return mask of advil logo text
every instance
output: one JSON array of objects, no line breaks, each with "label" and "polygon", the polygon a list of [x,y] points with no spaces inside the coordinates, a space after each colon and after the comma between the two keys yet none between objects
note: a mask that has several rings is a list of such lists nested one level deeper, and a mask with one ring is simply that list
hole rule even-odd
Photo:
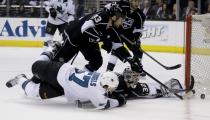
[{"label": "advil logo text", "polygon": [[13,22],[6,20],[5,23],[4,23],[2,28],[0,28],[0,36],[11,37],[30,37],[28,36],[37,37],[45,37],[45,36],[46,21],[42,20],[40,21],[41,25],[35,25],[37,26],[32,25],[29,25],[28,20],[21,21],[21,24],[19,26],[15,26],[13,23]]}]

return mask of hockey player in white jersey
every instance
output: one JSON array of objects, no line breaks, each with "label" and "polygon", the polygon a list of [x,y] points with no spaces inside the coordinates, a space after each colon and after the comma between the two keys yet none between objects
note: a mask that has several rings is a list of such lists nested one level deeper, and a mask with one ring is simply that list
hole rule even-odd
[{"label": "hockey player in white jersey", "polygon": [[[122,74],[111,72],[100,73],[94,72],[86,72],[78,69],[74,67],[68,63],[55,62],[49,61],[41,61],[39,60],[33,64],[32,69],[33,74],[43,81],[37,84],[30,80],[23,74],[17,76],[6,83],[6,86],[10,88],[16,85],[20,85],[25,92],[28,97],[47,99],[60,96],[65,95],[69,102],[74,103],[80,101],[80,105],[82,103],[90,102],[98,109],[106,109],[126,105],[126,99],[151,98],[168,97],[173,97],[173,94],[162,86],[157,83],[145,83],[140,80],[141,76],[137,72],[133,71],[129,68],[125,68]],[[180,82],[176,79],[172,79],[164,83],[170,89],[179,90],[183,90]]]},{"label": "hockey player in white jersey", "polygon": [[50,0],[45,2],[45,9],[49,14],[47,21],[48,20],[46,28],[46,38],[44,42],[44,46],[47,48],[48,47],[54,47],[53,37],[57,29],[58,29],[60,34],[63,33],[64,30],[67,25],[70,21],[74,20],[75,9],[75,5],[74,5],[72,0]]},{"label": "hockey player in white jersey", "polygon": [[68,101],[72,103],[76,103],[78,101],[84,102],[89,101],[98,109],[106,109],[126,105],[126,99],[122,94],[112,95],[112,98],[109,97],[108,94],[114,91],[117,87],[119,83],[119,79],[118,79],[117,75],[112,72],[99,73],[95,72],[86,72],[78,69],[67,63],[56,62],[39,60],[35,62],[32,66],[32,71],[34,75],[42,80],[41,82],[37,84],[32,81],[27,79],[25,75],[22,74],[17,76],[11,80],[6,83],[7,87],[12,87],[18,84],[22,87],[28,97],[43,99],[47,99],[60,96],[64,94]]}]

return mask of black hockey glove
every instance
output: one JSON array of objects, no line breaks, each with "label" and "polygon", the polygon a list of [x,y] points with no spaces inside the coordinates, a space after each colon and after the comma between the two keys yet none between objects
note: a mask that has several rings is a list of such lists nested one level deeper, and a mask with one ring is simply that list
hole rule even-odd
[{"label": "black hockey glove", "polygon": [[143,67],[141,63],[138,59],[128,58],[128,61],[130,65],[132,70],[139,73],[142,73],[143,69]]},{"label": "black hockey glove", "polygon": [[50,12],[50,16],[55,19],[57,15],[57,13],[55,9],[54,8],[50,8],[49,10]]},{"label": "black hockey glove", "polygon": [[119,103],[118,107],[120,107],[126,104],[127,101],[124,95],[122,94],[118,94],[120,93],[113,92],[112,94],[113,98],[118,100]]}]

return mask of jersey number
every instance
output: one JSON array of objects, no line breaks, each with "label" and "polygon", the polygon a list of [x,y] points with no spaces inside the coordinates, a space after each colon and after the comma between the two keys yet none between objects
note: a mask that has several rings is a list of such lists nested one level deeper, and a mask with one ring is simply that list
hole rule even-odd
[{"label": "jersey number", "polygon": [[97,23],[101,21],[102,19],[99,15],[95,15],[94,18],[95,23]]},{"label": "jersey number", "polygon": [[84,79],[81,79],[74,75],[76,74],[74,73],[69,77],[69,81],[72,81],[83,87],[87,88],[88,86],[89,81],[91,77],[91,76],[86,75],[82,78]]}]

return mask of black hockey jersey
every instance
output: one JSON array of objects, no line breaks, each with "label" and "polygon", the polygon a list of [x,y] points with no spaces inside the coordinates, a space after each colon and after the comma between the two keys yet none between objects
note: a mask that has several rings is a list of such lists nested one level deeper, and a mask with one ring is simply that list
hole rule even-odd
[{"label": "black hockey jersey", "polygon": [[122,27],[123,31],[122,29],[122,34],[129,40],[131,41],[136,39],[134,37],[136,33],[140,33],[142,28],[143,28],[144,22],[146,17],[145,16],[143,12],[138,8],[139,9],[137,9],[130,14],[124,19]]},{"label": "black hockey jersey", "polygon": [[128,47],[128,48],[132,50],[135,56],[137,56],[141,58],[142,57],[142,53],[139,50],[140,45],[140,41],[139,37],[140,39],[142,32],[141,34],[141,29],[142,31],[143,27],[146,17],[143,12],[139,9],[134,10],[131,14],[127,16],[123,23],[121,32],[120,36],[122,40]]},{"label": "black hockey jersey", "polygon": [[109,30],[113,34],[109,34],[115,38],[114,41],[121,42],[120,39],[119,35],[113,27],[109,27],[108,24],[110,16],[108,12],[104,11],[99,11],[101,12],[94,13],[86,16],[78,20],[73,21],[69,23],[69,25],[65,31],[64,34],[65,38],[66,38],[70,39],[71,43],[72,43],[76,46],[78,46],[78,44],[86,42],[93,42],[97,43],[100,41],[104,41],[107,37],[107,33]]},{"label": "black hockey jersey", "polygon": [[115,42],[121,42],[120,39],[119,35],[115,29],[115,28],[112,27],[112,25],[109,25],[110,16],[109,12],[105,11],[101,11],[91,17],[89,21],[88,19],[83,25],[81,29],[81,30],[83,34],[84,35],[89,38],[89,42],[97,42],[101,41],[103,42],[106,38],[107,40],[107,34],[108,32],[112,34],[108,34],[112,37],[116,39],[111,39]]}]

